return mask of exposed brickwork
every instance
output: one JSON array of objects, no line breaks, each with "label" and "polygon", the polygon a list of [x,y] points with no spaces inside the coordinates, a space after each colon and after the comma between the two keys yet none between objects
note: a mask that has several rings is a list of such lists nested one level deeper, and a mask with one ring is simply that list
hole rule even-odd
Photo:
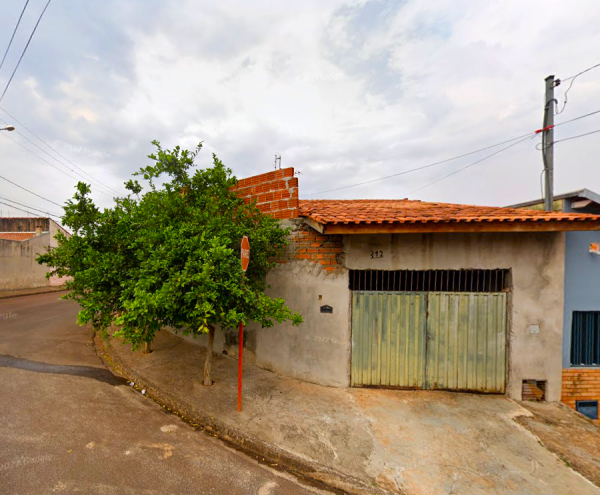
[{"label": "exposed brickwork", "polygon": [[290,243],[287,247],[284,255],[280,261],[282,263],[299,260],[307,260],[314,263],[320,264],[326,271],[331,272],[342,266],[343,247],[341,235],[322,235],[301,221],[300,219],[293,227],[290,237]]},{"label": "exposed brickwork", "polygon": [[522,387],[522,401],[541,401],[545,399],[545,382],[539,382],[535,380],[524,380]]},{"label": "exposed brickwork", "polygon": [[576,400],[600,400],[600,369],[587,369],[571,368],[569,369],[563,369],[562,380],[562,402],[575,410]]},{"label": "exposed brickwork", "polygon": [[298,217],[299,209],[299,202],[298,179],[294,177],[294,168],[286,168],[239,180],[237,185],[231,189],[241,197],[251,201],[256,200],[257,207],[263,212],[279,219],[290,219]]}]

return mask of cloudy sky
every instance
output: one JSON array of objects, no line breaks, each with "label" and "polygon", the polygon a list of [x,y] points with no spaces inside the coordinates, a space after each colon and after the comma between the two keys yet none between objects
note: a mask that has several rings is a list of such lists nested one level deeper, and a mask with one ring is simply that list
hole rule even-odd
[{"label": "cloudy sky", "polygon": [[[52,0],[15,77],[0,106],[0,122],[15,124],[21,134],[0,132],[0,175],[60,205],[69,198],[80,175],[95,178],[94,197],[101,206],[108,206],[115,191],[123,193],[122,183],[138,168],[147,164],[152,141],[192,148],[201,140],[206,145],[197,162],[207,167],[213,151],[240,177],[273,170],[275,153],[282,156],[282,165],[299,171],[301,198],[403,198],[491,205],[504,205],[539,197],[542,160],[534,138],[434,184],[427,185],[498,150],[503,146],[416,172],[335,191],[325,191],[376,179],[482,148],[541,128],[545,77],[552,73],[564,79],[600,62],[600,1],[588,0],[574,2],[441,0],[367,1],[308,0],[301,2],[251,1],[116,1]],[[600,193],[600,134],[556,144],[556,192],[586,187]],[[556,123],[600,109],[600,67],[578,77],[569,92],[568,103]],[[46,0],[31,0],[0,75],[0,90],[4,89]],[[8,199],[57,214],[61,208],[0,179],[0,202]],[[4,52],[25,0],[1,0],[0,57]],[[556,140],[600,129],[600,114],[557,128]],[[1,203],[2,215],[23,215]],[[562,109],[566,83],[556,89]],[[53,148],[37,140],[25,127]]]}]

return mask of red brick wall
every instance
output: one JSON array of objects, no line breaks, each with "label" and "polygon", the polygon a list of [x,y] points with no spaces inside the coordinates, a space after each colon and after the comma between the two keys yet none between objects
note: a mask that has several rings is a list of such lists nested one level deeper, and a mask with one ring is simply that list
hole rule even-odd
[{"label": "red brick wall", "polygon": [[294,177],[294,168],[287,168],[273,171],[239,180],[236,186],[231,189],[241,197],[246,198],[251,201],[256,200],[258,208],[264,213],[269,214],[278,219],[289,219],[298,217],[299,203],[298,179]]},{"label": "red brick wall", "polygon": [[343,251],[342,235],[322,235],[307,225],[299,223],[291,233],[290,243],[287,247],[284,257],[280,262],[299,261],[306,260],[321,265],[328,273],[343,265],[341,259]]},{"label": "red brick wall", "polygon": [[[286,168],[239,180],[237,185],[232,190],[241,197],[249,201],[256,200],[257,207],[264,213],[279,219],[297,219],[299,212],[299,202],[298,179],[294,177],[294,168]],[[341,266],[342,246],[342,236],[334,235],[322,235],[299,220],[293,226],[290,238],[290,243],[284,255],[278,262],[285,263],[290,261],[307,260],[323,267],[326,271],[330,272]]]},{"label": "red brick wall", "polygon": [[574,409],[576,401],[581,400],[600,400],[600,369],[590,369],[571,368],[567,369],[563,369],[562,380],[562,397],[561,401],[565,404]]}]

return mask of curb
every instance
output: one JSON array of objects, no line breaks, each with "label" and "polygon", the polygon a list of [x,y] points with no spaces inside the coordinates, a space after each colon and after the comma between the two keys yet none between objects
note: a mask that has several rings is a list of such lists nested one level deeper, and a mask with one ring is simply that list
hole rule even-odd
[{"label": "curb", "polygon": [[5,299],[19,297],[57,292],[64,292],[68,290],[63,286],[58,287],[45,287],[41,288],[21,289],[2,291],[0,291],[0,300]]},{"label": "curb", "polygon": [[265,442],[228,425],[218,419],[195,408],[181,399],[162,390],[130,368],[118,358],[110,354],[111,344],[96,334],[94,338],[94,344],[98,355],[108,368],[136,384],[136,388],[145,388],[147,396],[197,429],[205,431],[212,436],[218,438],[230,446],[252,457],[259,462],[292,474],[313,486],[344,495],[385,495],[390,493],[375,486],[371,486],[360,480],[323,466],[306,460],[274,445]]}]

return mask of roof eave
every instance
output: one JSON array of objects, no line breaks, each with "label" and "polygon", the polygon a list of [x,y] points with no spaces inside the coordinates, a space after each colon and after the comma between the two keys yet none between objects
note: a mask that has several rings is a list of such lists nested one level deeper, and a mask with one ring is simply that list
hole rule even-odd
[{"label": "roof eave", "polygon": [[453,222],[445,222],[433,223],[429,222],[419,223],[373,223],[325,224],[306,218],[305,219],[309,225],[322,234],[329,235],[344,234],[348,235],[357,234],[389,234],[412,233],[462,233],[495,232],[555,232],[578,231],[600,231],[600,222],[596,220],[582,220],[524,221],[517,221]]},{"label": "roof eave", "polygon": [[[600,205],[600,194],[594,192],[588,189],[583,188],[579,190],[557,195],[553,198],[555,201],[558,200],[578,198],[588,199]],[[529,206],[533,206],[540,205],[544,204],[544,199],[539,199],[520,203],[506,206],[513,208],[525,208]]]}]

